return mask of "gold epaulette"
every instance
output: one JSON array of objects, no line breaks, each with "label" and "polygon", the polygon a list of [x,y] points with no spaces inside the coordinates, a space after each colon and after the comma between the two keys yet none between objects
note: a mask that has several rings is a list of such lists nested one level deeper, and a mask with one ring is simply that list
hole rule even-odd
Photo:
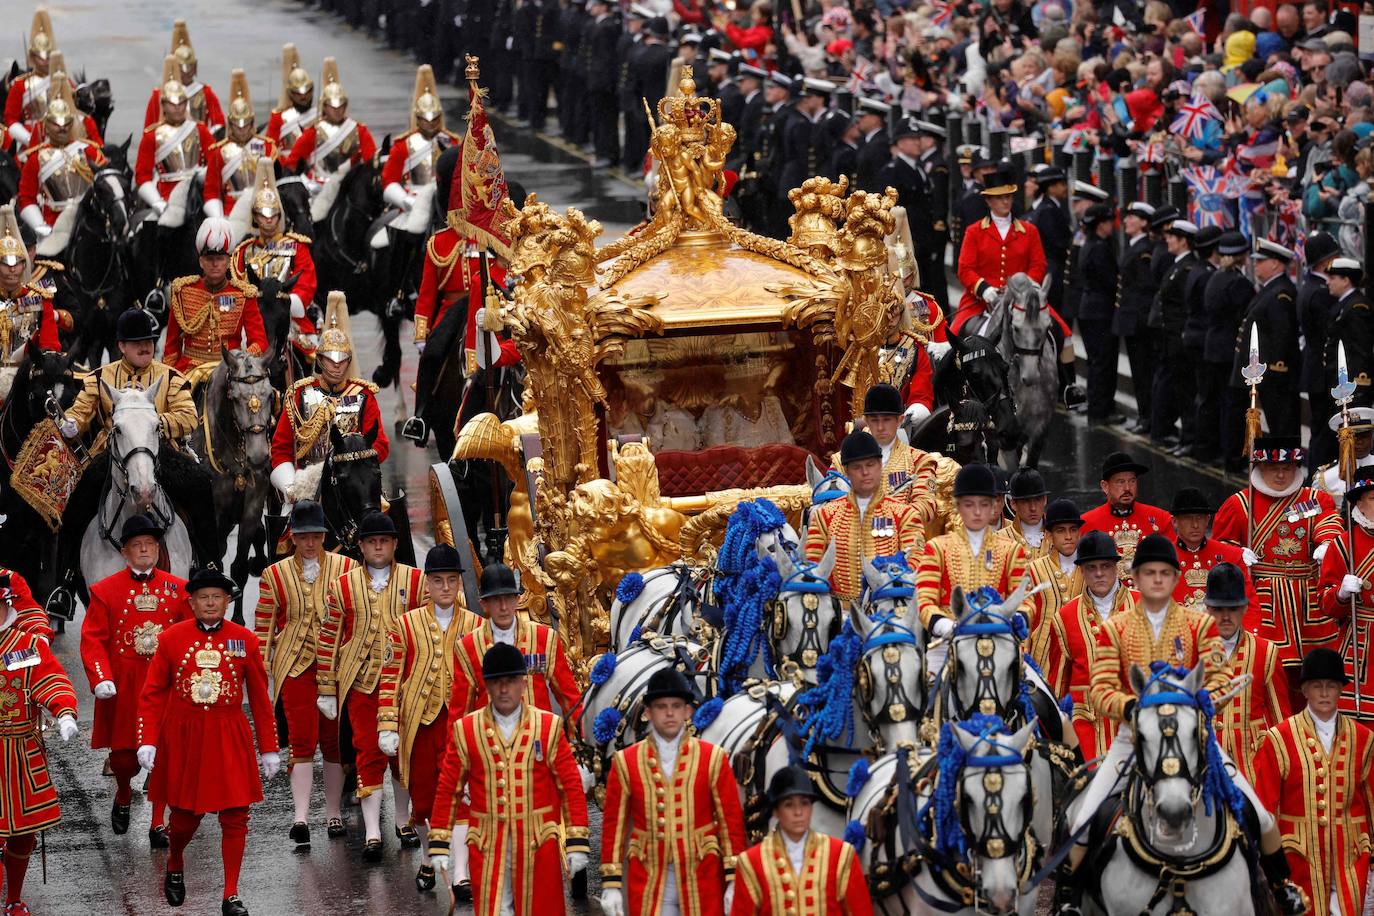
[{"label": "gold epaulette", "polygon": [[171,292],[173,296],[177,295],[183,287],[195,283],[201,279],[201,275],[188,275],[173,279],[171,283]]},{"label": "gold epaulette", "polygon": [[33,262],[34,268],[42,267],[46,270],[57,272],[65,271],[65,266],[59,262],[46,259],[40,259],[36,258]]},{"label": "gold epaulette", "polygon": [[380,391],[379,386],[368,380],[357,378],[351,378],[350,383],[365,389],[375,395]]},{"label": "gold epaulette", "polygon": [[286,232],[283,236],[298,242],[309,245],[314,243],[309,237],[299,233],[293,232]]},{"label": "gold epaulette", "polygon": [[314,376],[307,376],[292,383],[287,390],[288,403],[294,403],[294,397],[301,389],[311,386],[316,380]]},{"label": "gold epaulette", "polygon": [[55,294],[55,291],[44,287],[37,284],[36,277],[23,287],[28,289],[42,298],[48,299],[52,299]]},{"label": "gold epaulette", "polygon": [[160,118],[159,120],[148,126],[144,130],[145,134],[156,130],[156,128],[164,123]]},{"label": "gold epaulette", "polygon": [[257,288],[245,280],[231,276],[227,278],[229,283],[248,297],[256,297],[260,294]]}]

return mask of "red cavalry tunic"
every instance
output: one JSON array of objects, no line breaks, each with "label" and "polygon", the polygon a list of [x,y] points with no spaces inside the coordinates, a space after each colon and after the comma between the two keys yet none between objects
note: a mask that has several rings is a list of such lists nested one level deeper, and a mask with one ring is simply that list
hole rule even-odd
[{"label": "red cavalry tunic", "polygon": [[1339,539],[1343,528],[1330,495],[1310,487],[1301,487],[1291,495],[1276,498],[1248,488],[1230,496],[1220,506],[1213,520],[1212,537],[1242,546],[1247,545],[1251,499],[1253,493],[1254,527],[1250,547],[1259,559],[1249,570],[1259,597],[1262,614],[1258,634],[1276,645],[1285,659],[1296,663],[1308,649],[1333,645],[1340,636],[1337,622],[1320,612],[1317,588],[1319,568],[1311,553],[1322,543]]},{"label": "red cavalry tunic", "polygon": [[[51,79],[38,76],[34,71],[27,71],[17,76],[10,84],[4,107],[3,120],[5,129],[0,137],[0,149],[13,151],[16,141],[9,135],[8,128],[15,123],[21,124],[30,131],[27,147],[39,142],[37,132],[42,129],[43,118],[34,119],[29,116],[38,110],[34,103],[40,98],[47,98]],[[94,131],[94,121],[87,116],[88,137],[99,141],[98,132]],[[70,79],[72,92],[76,91],[76,82]],[[40,80],[42,84],[42,89],[35,89]],[[22,152],[19,158],[27,154]]]},{"label": "red cavalry tunic", "polygon": [[[187,86],[189,116],[195,118],[205,124],[210,130],[223,132],[225,125],[225,118],[218,96],[209,85],[196,81]],[[145,111],[145,128],[159,121],[162,117],[161,106],[160,87],[153,87]],[[198,116],[197,112],[201,112],[202,105],[197,102],[196,96],[203,93],[203,112]]]},{"label": "red cavalry tunic", "polygon": [[55,309],[53,302],[54,290],[30,282],[11,293],[0,288],[0,313],[9,312],[7,316],[12,326],[23,327],[26,321],[25,315],[31,316],[34,312],[38,313],[37,329],[31,335],[43,351],[62,352],[58,327],[69,329],[73,326],[69,311]]},{"label": "red cavalry tunic", "polygon": [[273,435],[271,461],[273,467],[288,461],[300,468],[323,457],[310,455],[321,439],[328,442],[329,426],[314,429],[307,442],[301,432],[302,427],[310,428],[309,418],[318,407],[309,403],[317,398],[321,406],[326,399],[335,402],[335,427],[342,427],[344,417],[349,416],[348,429],[372,437],[379,462],[385,462],[389,454],[389,442],[376,399],[377,386],[369,381],[353,378],[347,379],[336,392],[328,389],[317,375],[296,381],[288,390],[284,407]]},{"label": "red cavalry tunic", "polygon": [[[381,186],[385,189],[389,184],[398,183],[409,192],[415,189],[411,187],[410,174],[407,164],[411,156],[410,145],[411,138],[416,135],[417,131],[408,131],[397,136],[389,150],[381,172]],[[431,149],[423,161],[427,163],[436,158],[440,152],[462,144],[462,135],[442,128],[430,141]]]},{"label": "red cavalry tunic", "polygon": [[[580,704],[581,692],[561,640],[555,630],[548,626],[516,617],[514,645],[525,656],[528,673],[524,701],[538,709],[552,711],[555,698],[564,719],[571,722],[576,720]],[[496,641],[490,624],[478,628],[460,641],[455,652],[452,688],[449,701],[449,716],[453,720],[488,705],[488,698],[481,672],[482,659]]]},{"label": "red cavalry tunic", "polygon": [[1308,896],[1313,916],[1329,916],[1331,896],[1336,895],[1343,915],[1361,913],[1369,868],[1371,815],[1374,805],[1370,786],[1374,775],[1374,732],[1339,713],[1330,754],[1325,751],[1310,713],[1306,709],[1266,732],[1255,763],[1257,778],[1254,785],[1260,802],[1276,815],[1292,877]]},{"label": "red cavalry tunic", "polygon": [[116,695],[107,699],[96,699],[90,746],[115,750],[137,750],[138,703],[161,633],[191,616],[185,580],[155,568],[146,581],[137,581],[128,568],[105,578],[90,587],[91,598],[82,624],[80,654],[91,688],[106,680],[114,682]]},{"label": "red cavalry tunic", "polygon": [[[135,167],[135,188],[156,178],[158,192],[165,201],[171,193],[185,177],[179,171],[172,180],[163,180],[164,170],[157,168],[156,153],[158,146],[156,123],[144,130],[138,150]],[[206,165],[208,152],[215,142],[213,137],[205,125],[197,122],[195,128],[199,138],[199,161],[193,165],[202,166]]]},{"label": "red cavalry tunic", "polygon": [[[1341,711],[1351,715],[1356,714],[1355,690],[1359,691],[1361,701],[1359,705],[1360,718],[1366,720],[1374,716],[1374,670],[1367,660],[1374,634],[1374,550],[1374,535],[1360,525],[1354,525],[1355,562],[1352,574],[1350,541],[1345,531],[1331,543],[1323,558],[1317,591],[1322,615],[1339,622],[1341,632],[1339,650],[1347,661],[1348,674],[1357,679],[1342,692]],[[1364,588],[1355,596],[1353,620],[1351,598],[1340,599],[1339,590],[1343,577],[1349,573],[1364,580]],[[1352,659],[1359,659],[1359,665],[1352,664]]]},{"label": "red cavalry tunic", "polygon": [[249,703],[259,751],[276,753],[279,749],[272,703],[268,691],[266,672],[257,638],[251,630],[226,619],[209,632],[193,619],[177,623],[160,636],[139,704],[138,744],[158,748],[149,791],[173,807],[200,814],[248,806],[263,799],[253,740],[243,703]]},{"label": "red cavalry tunic", "polygon": [[1230,563],[1240,568],[1244,575],[1248,604],[1245,625],[1250,632],[1257,632],[1259,625],[1260,602],[1247,566],[1244,562],[1242,548],[1233,544],[1204,537],[1196,549],[1188,549],[1180,538],[1176,542],[1181,574],[1173,598],[1183,605],[1203,610],[1207,575],[1212,568],[1221,563]]},{"label": "red cavalry tunic", "polygon": [[638,915],[657,912],[669,869],[674,868],[679,905],[682,916],[719,913],[727,882],[734,877],[737,857],[747,847],[737,784],[727,755],[720,748],[691,736],[682,736],[672,774],[664,775],[653,735],[616,753],[611,762],[603,807],[602,887],[626,887],[626,913]]},{"label": "red cavalry tunic", "polygon": [[1128,586],[1132,583],[1132,561],[1138,541],[1153,533],[1160,533],[1173,541],[1177,541],[1171,514],[1161,508],[1135,501],[1128,513],[1123,514],[1113,509],[1108,502],[1082,513],[1084,522],[1081,531],[1084,535],[1093,531],[1101,531],[1111,536],[1122,557],[1118,565],[1119,578]]},{"label": "red cavalry tunic", "polygon": [[46,708],[54,718],[77,715],[77,701],[73,686],[58,660],[52,655],[45,640],[12,624],[0,632],[0,728],[0,765],[6,775],[0,790],[0,838],[37,832],[57,824],[61,818],[56,789],[49,775],[44,744],[40,734],[41,708]]},{"label": "red cavalry tunic", "polygon": [[1045,673],[1048,685],[1056,697],[1071,695],[1073,700],[1072,723],[1085,759],[1090,761],[1105,755],[1117,730],[1087,702],[1093,673],[1097,663],[1101,632],[1106,621],[1133,608],[1140,595],[1125,586],[1118,586],[1114,595],[1110,614],[1106,619],[1098,612],[1090,596],[1085,593],[1069,600],[1049,621],[1044,642]]},{"label": "red cavalry tunic", "polygon": [[[40,121],[33,127],[29,142],[29,147],[18,155],[21,162],[25,161],[29,153],[35,146],[46,142],[46,121]],[[93,117],[89,115],[83,115],[84,139],[95,144],[99,148],[103,149],[104,143],[97,125]]]},{"label": "red cavalry tunic", "polygon": [[1219,742],[1253,786],[1257,778],[1255,763],[1257,752],[1266,731],[1278,725],[1291,715],[1288,680],[1277,649],[1271,643],[1242,630],[1238,635],[1236,646],[1229,659],[1232,679],[1248,674],[1252,676],[1252,681],[1216,713],[1215,729]]},{"label": "red cavalry tunic", "polygon": [[[46,148],[51,148],[51,144],[44,142],[29,148],[25,155],[17,195],[17,205],[19,210],[31,205],[39,206],[47,225],[52,226],[62,211],[51,206],[54,202],[43,190],[40,173],[44,166],[43,157],[35,154]],[[77,140],[68,146],[66,151],[68,160],[83,158],[89,168],[93,171],[103,168],[108,163],[98,144],[87,140]],[[75,201],[62,201],[64,208]]]},{"label": "red cavalry tunic", "polygon": [[[266,136],[283,148],[288,148],[292,146],[303,128],[300,122],[300,111],[292,120],[289,125],[284,117],[284,109],[274,109],[269,116],[269,120],[264,132]],[[316,109],[312,106],[305,113],[309,118],[309,124],[313,124],[317,117]]]},{"label": "red cavalry tunic", "polygon": [[958,276],[965,289],[950,326],[957,334],[971,318],[985,313],[985,303],[981,296],[988,287],[1004,288],[1008,279],[1018,273],[1025,273],[1037,283],[1043,282],[1048,267],[1037,227],[1026,221],[1015,218],[1004,240],[990,217],[985,217],[966,228],[957,266]]},{"label": "red cavalry tunic", "polygon": [[[282,165],[285,171],[293,174],[298,172],[302,164],[310,168],[312,158],[318,139],[318,122],[304,129],[282,161]],[[368,128],[362,122],[355,122],[358,139],[358,145],[348,160],[354,165],[370,161],[375,157],[377,150],[376,143]]]},{"label": "red cavalry tunic", "polygon": [[[314,301],[318,282],[309,237],[293,232],[280,233],[269,239],[264,239],[259,231],[240,242],[231,256],[231,270],[234,277],[245,282],[251,282],[247,272],[250,264],[258,278],[267,274],[288,278],[294,275],[297,279],[289,293],[298,297],[305,307]],[[292,319],[297,335],[291,343],[305,356],[312,359],[317,348],[317,342],[302,340],[317,334],[317,328],[307,315]]]},{"label": "red cavalry tunic", "polygon": [[[477,255],[465,256],[466,242],[453,228],[446,228],[433,235],[427,243],[420,287],[415,304],[415,341],[424,341],[456,302],[467,310],[464,336],[465,372],[470,376],[476,368],[476,309],[468,307],[471,289],[480,283],[480,259]],[[521,359],[513,341],[502,338],[496,367],[511,366]],[[492,283],[505,283],[505,272],[499,265],[489,263],[489,272]],[[480,302],[483,291],[476,290]]]},{"label": "red cavalry tunic", "polygon": [[568,851],[589,852],[588,812],[579,772],[560,717],[524,703],[519,723],[507,740],[489,708],[480,709],[454,722],[444,757],[429,831],[431,854],[447,854],[465,784],[470,798],[467,839],[474,906],[477,916],[499,916],[505,882],[510,879],[515,916],[542,916],[565,913],[562,852],[559,841],[561,829]]},{"label": "red cavalry tunic", "polygon": [[229,350],[244,349],[255,356],[264,353],[269,345],[256,297],[256,288],[230,276],[219,290],[210,291],[201,275],[177,278],[172,284],[163,361],[183,373],[202,363],[220,361],[221,345]]},{"label": "red cavalry tunic", "polygon": [[[226,163],[224,149],[229,140],[221,140],[210,147],[206,155],[206,171],[204,187],[204,200],[217,199],[221,201],[225,215],[229,215],[242,194],[252,194],[254,189],[251,185],[242,190],[234,190],[225,183],[227,167],[229,176],[233,176],[242,165],[242,161]],[[261,135],[255,135],[240,147],[254,158],[264,158],[274,162],[279,152],[276,141]]]},{"label": "red cavalry tunic", "polygon": [[806,836],[802,873],[794,873],[782,836],[776,829],[759,844],[748,849],[738,860],[735,893],[729,916],[870,916],[873,912],[871,897],[857,856],[852,846],[842,840],[812,831]]}]

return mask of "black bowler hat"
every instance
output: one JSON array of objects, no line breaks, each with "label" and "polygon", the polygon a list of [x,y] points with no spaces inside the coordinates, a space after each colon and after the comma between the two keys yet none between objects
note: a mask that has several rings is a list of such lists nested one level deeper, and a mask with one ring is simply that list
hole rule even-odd
[{"label": "black bowler hat", "polygon": [[1009,482],[1008,496],[1013,499],[1029,499],[1048,495],[1048,490],[1042,475],[1036,469],[1027,467],[1019,469],[1011,475]]},{"label": "black bowler hat", "polygon": [[1067,498],[1060,498],[1050,501],[1046,508],[1043,526],[1047,530],[1061,524],[1072,524],[1082,527],[1084,521],[1075,503]]},{"label": "black bowler hat", "polygon": [[123,524],[120,535],[120,547],[124,546],[135,537],[143,535],[149,535],[159,540],[165,533],[164,529],[156,523],[153,519],[146,515],[139,514],[130,517]]},{"label": "black bowler hat", "polygon": [[1207,577],[1204,603],[1208,606],[1220,608],[1245,607],[1249,604],[1244,574],[1238,565],[1223,561],[1210,570]]},{"label": "black bowler hat", "polygon": [[1177,570],[1180,566],[1175,545],[1164,535],[1156,532],[1148,535],[1140,541],[1132,559],[1132,569],[1138,568],[1147,562],[1161,562],[1170,565]]},{"label": "black bowler hat", "polygon": [[323,509],[320,503],[314,500],[303,499],[297,502],[292,509],[290,516],[290,529],[294,534],[315,533],[327,533],[327,526]]},{"label": "black bowler hat", "polygon": [[1329,680],[1344,684],[1350,683],[1351,679],[1346,672],[1343,658],[1336,650],[1322,647],[1309,651],[1303,658],[1299,680],[1300,685],[1313,680]]},{"label": "black bowler hat", "polygon": [[865,395],[863,411],[864,416],[885,416],[900,415],[905,412],[900,393],[896,387],[885,382],[871,387]]},{"label": "black bowler hat", "polygon": [[698,699],[687,680],[679,671],[670,667],[655,672],[648,681],[643,700],[645,706],[659,699],[680,699],[695,706]]},{"label": "black bowler hat", "polygon": [[1169,226],[1176,220],[1180,218],[1180,213],[1173,205],[1166,205],[1156,209],[1150,220],[1151,229],[1158,231],[1162,231]]},{"label": "black bowler hat", "polygon": [[644,30],[650,34],[665,39],[669,37],[670,31],[668,22],[666,17],[656,16],[649,19],[644,26]]},{"label": "black bowler hat", "polygon": [[1212,515],[1215,510],[1200,489],[1193,487],[1183,487],[1176,491],[1170,511],[1173,516],[1187,515],[1191,514],[1200,515]]},{"label": "black bowler hat", "polygon": [[359,526],[357,533],[357,541],[373,536],[387,536],[395,538],[398,536],[394,522],[386,515],[375,509],[365,514]]},{"label": "black bowler hat", "polygon": [[482,660],[482,677],[486,682],[505,677],[523,677],[527,675],[527,667],[524,655],[512,645],[498,642],[488,649]]},{"label": "black bowler hat", "polygon": [[1302,462],[1306,456],[1299,437],[1295,436],[1270,436],[1256,438],[1253,444],[1251,459],[1254,464],[1273,463]]},{"label": "black bowler hat", "polygon": [[1249,250],[1249,244],[1241,233],[1235,230],[1226,230],[1220,237],[1217,244],[1217,249],[1220,254],[1228,256],[1248,254]]},{"label": "black bowler hat", "polygon": [[968,496],[979,496],[998,497],[1002,492],[998,485],[997,480],[992,468],[985,464],[969,464],[964,466],[957,472],[953,488],[953,496],[956,498]]},{"label": "black bowler hat", "polygon": [[124,311],[118,318],[116,331],[118,342],[131,342],[157,339],[159,332],[156,321],[145,309],[135,307]]},{"label": "black bowler hat", "polygon": [[454,547],[444,544],[438,544],[429,550],[426,556],[424,570],[425,574],[431,574],[449,572],[462,572],[463,568],[460,555]]},{"label": "black bowler hat", "polygon": [[487,598],[519,594],[519,590],[514,572],[509,566],[501,563],[495,563],[487,566],[483,569],[479,584],[479,598]]},{"label": "black bowler hat", "polygon": [[882,450],[876,439],[868,431],[857,430],[848,434],[841,443],[840,456],[842,465],[846,466],[854,462],[867,459],[882,459]]},{"label": "black bowler hat", "polygon": [[232,595],[236,587],[234,581],[213,566],[208,566],[193,570],[185,587],[187,594],[194,594],[200,590],[207,588],[218,588]]},{"label": "black bowler hat", "polygon": [[1048,166],[1036,172],[1033,176],[1041,188],[1045,188],[1054,183],[1067,181],[1067,176],[1063,169],[1056,166]]},{"label": "black bowler hat", "polygon": [[1104,532],[1098,531],[1092,531],[1083,536],[1079,542],[1075,560],[1075,564],[1080,566],[1092,561],[1108,561],[1114,563],[1118,562],[1121,558],[1116,545],[1112,538]]},{"label": "black bowler hat", "polygon": [[788,797],[799,796],[815,799],[819,797],[811,780],[805,769],[800,766],[792,765],[776,772],[768,784],[768,800],[770,807],[775,807]]},{"label": "black bowler hat", "polygon": [[1149,472],[1149,467],[1136,461],[1129,455],[1123,452],[1113,452],[1108,455],[1103,463],[1100,480],[1107,481],[1115,474],[1123,472],[1134,472],[1137,476],[1141,476]]}]

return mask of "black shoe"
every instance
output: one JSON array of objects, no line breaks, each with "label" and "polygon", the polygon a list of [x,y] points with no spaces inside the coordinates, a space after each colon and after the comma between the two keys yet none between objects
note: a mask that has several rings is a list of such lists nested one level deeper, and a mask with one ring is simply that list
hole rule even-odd
[{"label": "black shoe", "polygon": [[434,889],[436,882],[436,875],[435,870],[432,865],[421,865],[418,870],[415,879],[417,890],[421,892],[427,892]]},{"label": "black shoe", "polygon": [[249,916],[249,911],[239,896],[234,895],[222,901],[222,916]]},{"label": "black shoe", "polygon": [[304,822],[296,822],[291,827],[289,833],[289,838],[298,846],[308,846],[311,844],[310,831],[308,824]]},{"label": "black shoe", "polygon": [[150,847],[154,849],[164,849],[169,848],[170,843],[167,829],[163,824],[149,829],[148,836]]},{"label": "black shoe", "polygon": [[1179,441],[1177,437],[1173,435],[1166,435],[1161,437],[1152,437],[1153,444],[1157,447],[1167,450],[1171,450],[1175,448],[1179,445]]},{"label": "black shoe", "polygon": [[401,842],[402,848],[418,848],[420,844],[419,836],[416,828],[410,824],[402,826],[395,827],[396,836]]},{"label": "black shoe", "polygon": [[122,805],[117,802],[112,805],[111,816],[111,824],[114,834],[119,835],[123,835],[128,832],[130,820],[130,812],[131,806],[126,804]]},{"label": "black shoe", "polygon": [[1183,443],[1171,450],[1171,454],[1176,457],[1183,458],[1191,457],[1194,453],[1194,446],[1188,443]]},{"label": "black shoe", "polygon": [[186,892],[184,877],[184,873],[180,871],[167,871],[164,880],[164,896],[170,906],[179,907],[184,903]]},{"label": "black shoe", "polygon": [[363,851],[363,861],[370,863],[376,863],[382,861],[383,851],[383,842],[379,839],[368,839],[365,843]]},{"label": "black shoe", "polygon": [[1126,432],[1139,435],[1147,435],[1149,431],[1149,425],[1148,421],[1139,418],[1126,427]]},{"label": "black shoe", "polygon": [[464,880],[452,886],[454,898],[461,903],[468,903],[472,901],[471,885],[469,880]]},{"label": "black shoe", "polygon": [[331,839],[335,839],[340,838],[346,835],[346,828],[342,818],[330,818],[326,824],[327,836]]}]

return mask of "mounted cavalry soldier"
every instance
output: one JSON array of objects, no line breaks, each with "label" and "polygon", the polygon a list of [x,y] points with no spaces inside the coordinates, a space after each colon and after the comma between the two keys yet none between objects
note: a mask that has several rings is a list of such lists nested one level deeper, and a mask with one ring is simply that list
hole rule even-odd
[{"label": "mounted cavalry soldier", "polygon": [[[734,879],[737,858],[747,845],[739,792],[728,755],[719,748],[687,734],[686,729],[698,698],[683,675],[670,667],[652,674],[642,701],[651,729],[648,737],[616,753],[610,763],[603,812],[601,909],[605,916],[638,916],[645,913],[690,916],[728,912],[735,893]],[[626,856],[627,845],[638,854]]]},{"label": "mounted cavalry soldier", "polygon": [[313,126],[318,117],[314,104],[314,83],[308,72],[301,64],[296,46],[290,42],[283,46],[282,57],[282,88],[278,106],[271,112],[265,135],[279,145],[279,149],[290,150],[304,129]]},{"label": "mounted cavalry soldier", "polygon": [[429,602],[403,615],[388,633],[389,647],[379,686],[378,744],[383,753],[399,761],[401,779],[411,796],[410,828],[417,832],[423,861],[415,877],[418,891],[433,890],[437,878],[429,857],[426,833],[451,724],[447,705],[458,642],[483,625],[483,618],[465,608],[462,590],[462,562],[457,549],[443,544],[432,547],[425,559],[425,581]]},{"label": "mounted cavalry soldier", "polygon": [[[169,55],[165,60],[162,85],[155,93],[161,112],[161,118],[145,128],[139,145],[135,168],[135,181],[139,198],[160,215],[166,210],[168,198],[181,182],[194,179],[206,166],[208,151],[216,141],[204,123],[188,116],[188,92],[179,75],[180,65],[175,57]],[[220,201],[207,199],[203,209],[207,216],[222,216]]]},{"label": "mounted cavalry soldier", "polygon": [[75,105],[69,81],[59,72],[60,78],[53,83],[48,106],[42,121],[45,135],[42,142],[29,148],[23,164],[17,198],[21,218],[42,238],[50,234],[52,226],[63,211],[78,204],[91,187],[95,172],[108,164],[98,144],[86,138],[81,114]]},{"label": "mounted cavalry soldier", "polygon": [[[109,767],[117,783],[110,817],[112,829],[117,836],[128,832],[132,797],[131,781],[140,768],[135,754],[139,745],[136,732],[139,699],[160,635],[175,624],[192,616],[185,581],[156,567],[164,530],[148,516],[136,515],[125,521],[119,540],[128,568],[91,585],[90,595],[81,629],[80,653],[96,703],[91,739],[92,749],[109,748]],[[167,847],[167,833],[164,824],[165,798],[149,796],[152,814],[148,836],[153,848]]]},{"label": "mounted cavalry soldier", "polygon": [[288,768],[295,816],[288,836],[298,847],[310,845],[309,808],[315,751],[318,746],[323,759],[327,834],[331,838],[343,837],[345,830],[340,808],[343,783],[338,724],[325,718],[317,707],[317,648],[329,587],[358,564],[354,559],[323,549],[327,526],[322,506],[311,499],[297,502],[290,515],[290,535],[295,548],[295,554],[268,567],[262,575],[256,615],[256,632],[271,679],[273,703],[281,702],[290,742]]},{"label": "mounted cavalry soldier", "polygon": [[210,147],[207,157],[204,198],[220,201],[223,214],[231,213],[240,198],[254,191],[260,163],[272,164],[278,155],[278,144],[269,137],[255,133],[255,116],[246,75],[242,69],[232,70],[225,137]]},{"label": "mounted cavalry soldier", "polygon": [[[910,505],[915,509],[923,525],[934,520],[941,508],[934,488],[938,465],[934,456],[909,445],[897,435],[904,414],[903,399],[897,387],[882,382],[871,387],[865,395],[863,417],[865,427],[877,441],[881,449],[888,494],[893,498]],[[840,454],[835,454],[833,464],[836,469],[842,469]]]},{"label": "mounted cavalry soldier", "polygon": [[13,374],[24,357],[27,344],[31,341],[43,350],[58,352],[62,350],[58,331],[72,327],[70,313],[53,308],[53,291],[32,281],[29,258],[11,205],[5,205],[0,211],[0,401],[7,397]]},{"label": "mounted cavalry soldier", "polygon": [[230,268],[235,280],[249,281],[249,269],[256,277],[296,278],[289,296],[293,332],[291,342],[302,365],[313,364],[319,343],[318,330],[306,311],[316,295],[317,279],[309,238],[301,234],[284,230],[284,214],[273,174],[273,162],[262,156],[256,163],[256,176],[252,192],[252,232],[237,245],[231,258]]},{"label": "mounted cavalry soldier", "polygon": [[5,103],[3,117],[6,130],[0,148],[20,153],[31,145],[31,133],[43,119],[49,95],[52,56],[57,50],[50,16],[46,9],[40,8],[34,12],[27,49],[29,70],[19,74],[10,83]]},{"label": "mounted cavalry soldier", "polygon": [[229,256],[233,246],[233,227],[225,218],[210,217],[204,220],[196,234],[196,244],[202,275],[176,278],[172,283],[163,359],[197,383],[208,376],[206,369],[218,364],[225,350],[243,350],[252,355],[260,355],[266,351],[268,343],[261,315],[258,309],[256,288],[229,275]]},{"label": "mounted cavalry soldier", "polygon": [[884,451],[870,432],[858,430],[848,434],[841,443],[839,461],[852,486],[848,494],[825,503],[812,513],[805,539],[805,557],[810,562],[819,562],[832,540],[836,543],[836,560],[830,579],[832,593],[846,602],[858,598],[863,588],[863,563],[877,556],[903,554],[910,568],[916,568],[924,542],[924,530],[917,509],[889,493],[883,466]]},{"label": "mounted cavalry soldier", "polygon": [[[32,150],[47,140],[48,126],[46,119],[41,116],[33,125],[26,147],[17,145],[14,151],[18,165],[22,168]],[[104,143],[94,117],[78,108],[73,108],[84,132],[84,138],[99,147]],[[67,73],[63,52],[55,50],[48,57],[48,72],[54,75]],[[66,82],[67,91],[62,95],[69,100],[73,99],[77,90],[76,83],[68,75],[60,82]],[[58,81],[49,79],[48,83],[47,100],[49,104],[59,96]]]},{"label": "mounted cavalry soldier", "polygon": [[370,161],[376,156],[376,144],[367,126],[348,117],[348,97],[340,81],[337,64],[332,56],[323,61],[320,117],[315,123],[302,129],[299,137],[281,162],[285,170],[291,173],[303,172],[317,190],[331,179],[341,177],[347,167]]},{"label": "mounted cavalry soldier", "polygon": [[295,500],[290,491],[298,469],[323,461],[329,450],[331,426],[343,433],[357,432],[372,438],[379,462],[385,462],[389,451],[389,443],[376,399],[377,385],[353,376],[353,345],[351,340],[347,303],[343,293],[336,291],[330,293],[313,376],[295,382],[286,393],[284,406],[273,437],[271,481],[289,503]]},{"label": "mounted cavalry soldier", "polygon": [[[170,56],[176,60],[177,66],[172,75],[185,92],[189,105],[189,118],[206,126],[210,132],[217,134],[224,130],[225,118],[218,98],[211,87],[197,80],[198,63],[185,21],[177,18],[174,22]],[[165,69],[161,86],[152,90],[145,114],[145,128],[155,123],[161,114],[165,118],[165,109],[161,108],[162,96],[165,92],[168,77]]]},{"label": "mounted cavalry soldier", "polygon": [[[429,209],[436,185],[435,166],[440,155],[446,150],[461,144],[462,136],[445,128],[442,104],[431,68],[428,64],[418,67],[411,110],[410,129],[395,139],[382,170],[382,196],[387,204],[407,214],[418,204]],[[426,213],[422,235],[427,235],[431,221]]]}]

